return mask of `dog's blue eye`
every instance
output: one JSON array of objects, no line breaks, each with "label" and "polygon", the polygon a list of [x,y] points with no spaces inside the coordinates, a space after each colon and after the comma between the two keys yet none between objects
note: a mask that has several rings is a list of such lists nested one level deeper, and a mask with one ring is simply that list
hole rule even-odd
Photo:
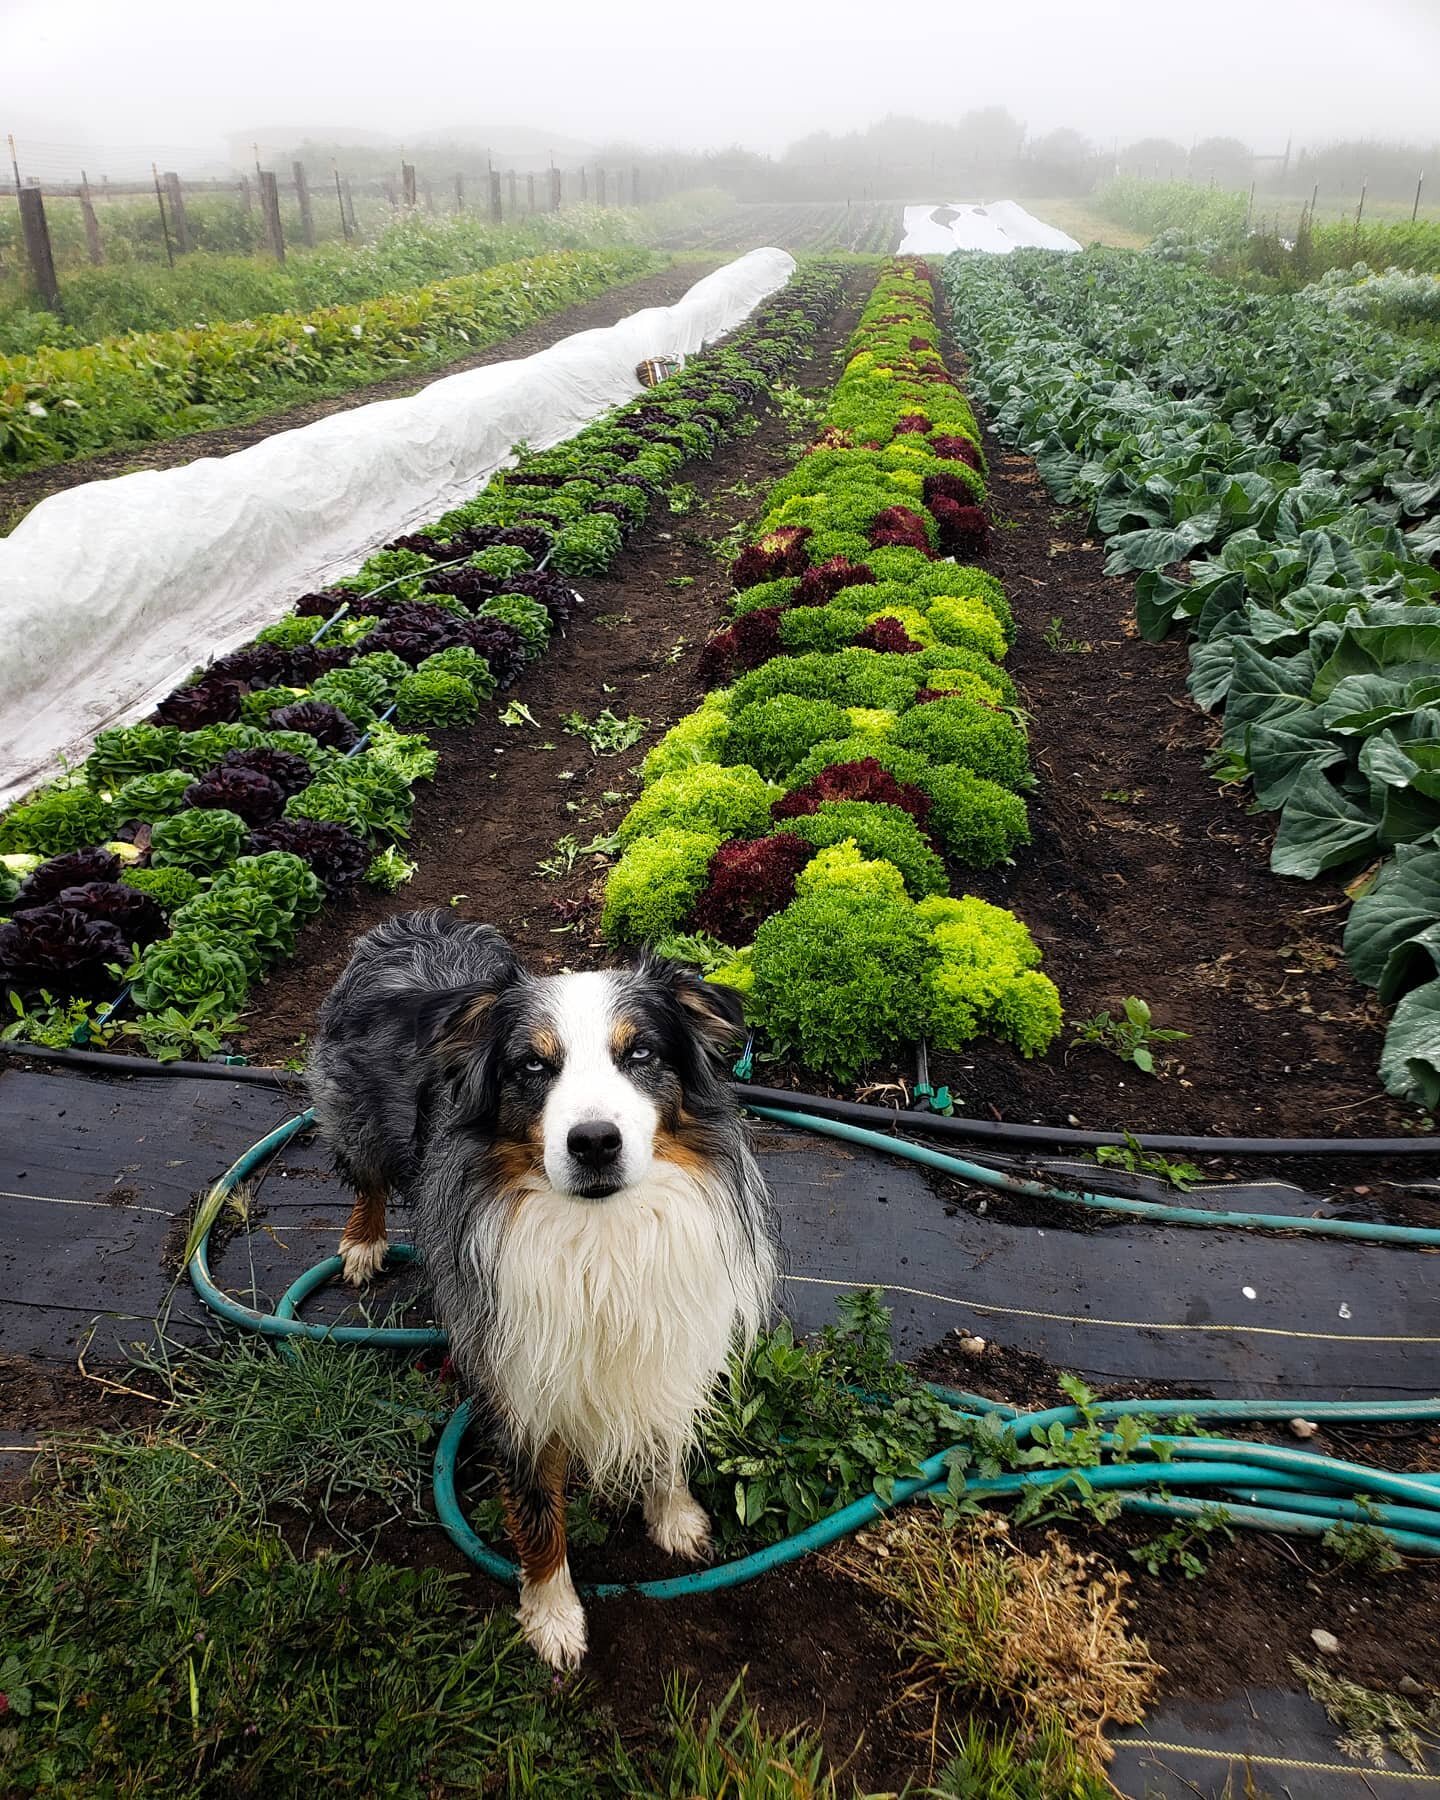
[{"label": "dog's blue eye", "polygon": [[636,1045],[629,1051],[628,1060],[633,1063],[644,1063],[651,1059],[653,1053],[648,1047],[641,1045]]},{"label": "dog's blue eye", "polygon": [[526,1058],[522,1065],[523,1071],[528,1074],[537,1075],[547,1073],[549,1066],[544,1059],[537,1057]]}]

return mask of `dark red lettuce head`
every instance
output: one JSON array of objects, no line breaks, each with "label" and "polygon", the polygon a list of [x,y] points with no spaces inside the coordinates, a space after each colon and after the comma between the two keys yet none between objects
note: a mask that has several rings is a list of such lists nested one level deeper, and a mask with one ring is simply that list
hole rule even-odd
[{"label": "dark red lettuce head", "polygon": [[[194,808],[217,808],[233,812],[252,826],[265,823],[279,815],[285,803],[286,793],[276,781],[255,769],[230,765],[215,768],[192,783],[184,792],[185,803]],[[290,724],[286,729],[304,729]],[[296,708],[283,708],[284,712],[293,712]]]},{"label": "dark red lettuce head", "polygon": [[525,646],[519,632],[503,620],[486,617],[466,622],[458,642],[473,649],[485,659],[499,687],[508,687],[522,671],[526,662]]},{"label": "dark red lettuce head", "polygon": [[288,673],[291,653],[280,645],[256,643],[233,651],[213,661],[206,671],[205,680],[225,679],[243,682],[257,688],[280,684]]},{"label": "dark red lettuce head", "polygon": [[778,623],[785,608],[777,606],[758,609],[747,614],[710,638],[702,649],[698,667],[699,680],[707,688],[728,684],[736,675],[754,669],[782,652]]},{"label": "dark red lettuce head", "polygon": [[12,911],[17,912],[45,905],[54,900],[68,887],[91,882],[111,882],[117,880],[121,871],[120,857],[99,846],[69,852],[52,858],[39,865],[22,883],[11,906]]},{"label": "dark red lettuce head", "polygon": [[105,966],[130,962],[130,944],[114,922],[95,918],[55,902],[19,914],[0,926],[0,980],[21,992],[41,988],[68,994],[94,993],[115,986]]},{"label": "dark red lettuce head", "polygon": [[960,435],[940,434],[931,438],[928,447],[937,456],[943,459],[961,461],[978,471],[981,467],[981,455],[976,445],[969,439]]},{"label": "dark red lettuce head", "polygon": [[802,575],[805,568],[804,542],[811,534],[810,527],[781,527],[765,535],[756,543],[743,550],[732,571],[733,585],[738,592],[764,581]]},{"label": "dark red lettuce head", "polygon": [[750,841],[733,840],[720,846],[712,857],[707,885],[695,904],[694,921],[697,927],[734,946],[748,943],[766,918],[787,906],[794,897],[797,875],[814,854],[812,846],[788,832]]},{"label": "dark red lettuce head", "polygon": [[872,547],[896,546],[914,548],[929,556],[931,551],[924,520],[908,507],[892,506],[881,510],[872,521],[869,536]]},{"label": "dark red lettuce head", "polygon": [[895,429],[896,434],[916,433],[927,434],[932,428],[930,419],[926,414],[918,412],[904,415],[898,420]]},{"label": "dark red lettuce head", "polygon": [[807,606],[828,604],[839,591],[848,586],[874,584],[877,578],[867,564],[851,562],[843,556],[837,556],[824,563],[805,568],[793,604]]},{"label": "dark red lettuce head", "polygon": [[853,641],[857,647],[888,653],[909,654],[920,651],[924,647],[912,640],[898,619],[891,617],[881,617],[868,624]]},{"label": "dark red lettuce head", "polygon": [[361,734],[353,722],[338,708],[328,703],[314,700],[302,700],[277,709],[268,715],[269,729],[305,732],[320,744],[344,750],[358,742]]},{"label": "dark red lettuce head", "polygon": [[343,606],[352,600],[353,596],[340,589],[324,589],[302,595],[294,604],[292,609],[297,615],[325,619],[331,617]]},{"label": "dark red lettuce head", "polygon": [[949,555],[983,556],[989,553],[991,543],[989,525],[983,510],[972,504],[960,504],[948,497],[938,496],[928,506],[938,526],[941,549]]},{"label": "dark red lettuce head", "polygon": [[180,689],[160,702],[152,715],[154,722],[187,730],[199,729],[212,724],[234,722],[239,719],[244,688],[240,682],[223,678],[207,678],[191,686]]},{"label": "dark red lettuce head", "polygon": [[342,825],[325,821],[279,819],[252,832],[246,843],[245,854],[256,855],[272,850],[283,850],[296,855],[306,862],[331,895],[357,885],[373,860],[371,851],[357,835]]},{"label": "dark red lettuce head", "polygon": [[137,889],[112,881],[99,880],[64,889],[59,897],[59,904],[94,920],[108,921],[116,926],[127,944],[142,947],[168,934],[168,925],[163,910],[153,897]]},{"label": "dark red lettuce head", "polygon": [[825,801],[852,800],[893,804],[907,812],[923,827],[930,811],[931,800],[918,786],[901,782],[872,757],[833,765],[822,771],[809,782],[781,797],[772,805],[772,816],[779,820],[813,814]]},{"label": "dark red lettuce head", "polygon": [[253,749],[237,748],[226,753],[220,764],[220,771],[232,769],[252,771],[266,777],[280,789],[285,799],[301,791],[312,780],[310,766],[306,759],[291,751],[262,746]]},{"label": "dark red lettuce head", "polygon": [[533,599],[545,607],[555,628],[562,629],[569,623],[577,604],[575,591],[564,577],[552,571],[523,573],[510,576],[502,583],[502,591],[507,594],[516,594]]}]

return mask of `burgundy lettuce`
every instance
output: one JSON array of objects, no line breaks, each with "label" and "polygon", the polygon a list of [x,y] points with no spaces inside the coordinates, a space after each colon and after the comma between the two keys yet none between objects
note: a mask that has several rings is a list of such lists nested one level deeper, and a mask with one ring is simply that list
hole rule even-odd
[{"label": "burgundy lettuce", "polygon": [[130,944],[113,921],[91,918],[74,909],[54,902],[19,914],[0,926],[0,980],[21,991],[42,988],[69,993],[88,993],[115,985],[105,965],[130,962]]},{"label": "burgundy lettuce", "polygon": [[139,890],[114,881],[97,880],[67,888],[59,895],[59,904],[90,919],[110,922],[119,930],[128,945],[142,947],[169,934],[165,913],[153,897]]},{"label": "burgundy lettuce", "polygon": [[244,688],[239,681],[208,677],[199,682],[178,690],[159,703],[152,715],[154,722],[187,730],[200,729],[211,724],[235,722],[239,719]]},{"label": "burgundy lettuce", "polygon": [[923,646],[911,639],[900,621],[892,617],[884,616],[873,621],[864,628],[854,640],[855,646],[886,653],[910,654],[921,650]]},{"label": "burgundy lettuce", "polygon": [[802,575],[805,568],[804,542],[811,534],[810,527],[782,527],[765,535],[756,543],[742,551],[733,568],[732,577],[735,589],[741,591],[765,581]]},{"label": "burgundy lettuce", "polygon": [[263,746],[249,749],[239,748],[226,753],[220,764],[220,770],[235,769],[252,771],[266,777],[280,789],[284,797],[288,798],[310,784],[312,778],[309,764],[305,758],[291,751]]},{"label": "burgundy lettuce", "polygon": [[348,749],[359,741],[361,733],[349,717],[336,707],[322,701],[302,700],[279,708],[269,714],[268,725],[270,729],[303,732],[315,738],[320,744],[339,749]]},{"label": "burgundy lettuce", "polygon": [[91,882],[111,882],[117,880],[121,871],[120,857],[99,846],[69,852],[52,858],[39,865],[22,883],[11,906],[11,911],[18,912],[45,905],[54,900],[68,887]]},{"label": "burgundy lettuce", "polygon": [[[286,793],[276,781],[255,769],[230,765],[213,769],[191,784],[183,793],[186,804],[195,808],[223,809],[233,812],[252,826],[262,824],[278,816],[285,805]],[[294,708],[285,708],[280,711],[291,712]],[[288,729],[304,729],[291,725]]]},{"label": "burgundy lettuce", "polygon": [[707,885],[693,909],[695,926],[727,943],[737,946],[750,942],[762,921],[787,906],[794,897],[797,875],[814,853],[812,845],[792,834],[785,833],[750,841],[733,840],[721,845],[712,856]]},{"label": "burgundy lettuce", "polygon": [[930,503],[930,510],[937,524],[942,552],[952,555],[985,556],[990,550],[990,528],[984,512],[973,504],[958,504],[955,500],[941,496]]},{"label": "burgundy lettuce", "polygon": [[808,782],[781,797],[772,806],[772,816],[778,820],[813,814],[825,801],[848,800],[893,804],[908,813],[923,827],[931,807],[930,799],[917,785],[901,782],[873,757],[831,765]]},{"label": "burgundy lettuce", "polygon": [[882,509],[872,521],[869,535],[871,545],[876,548],[890,546],[914,548],[929,556],[931,551],[924,520],[910,508],[898,505]]},{"label": "burgundy lettuce", "polygon": [[959,435],[942,434],[931,437],[928,448],[941,459],[962,461],[978,471],[981,467],[981,457],[977,446],[969,439]]},{"label": "burgundy lettuce", "polygon": [[842,589],[849,586],[875,584],[875,574],[867,564],[851,562],[842,556],[837,556],[824,563],[806,568],[801,577],[794,604],[807,606],[828,604]]},{"label": "burgundy lettuce", "polygon": [[306,862],[328,891],[333,894],[354,886],[361,880],[370,864],[372,853],[363,841],[346,827],[335,823],[302,819],[280,819],[253,831],[246,843],[246,853],[256,855],[272,850],[288,851]]},{"label": "burgundy lettuce", "polygon": [[698,666],[699,681],[707,688],[726,684],[740,673],[755,669],[783,651],[778,623],[785,608],[777,606],[753,610],[710,638],[702,649]]}]

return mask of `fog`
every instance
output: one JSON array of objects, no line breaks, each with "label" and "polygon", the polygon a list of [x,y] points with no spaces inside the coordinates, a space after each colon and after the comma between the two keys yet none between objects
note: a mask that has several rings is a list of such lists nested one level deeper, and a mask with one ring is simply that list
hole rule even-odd
[{"label": "fog", "polygon": [[150,158],[189,169],[227,161],[226,136],[253,133],[279,144],[348,130],[414,138],[442,133],[493,147],[502,158],[510,138],[542,132],[573,146],[615,140],[695,150],[737,143],[771,154],[812,131],[849,132],[896,112],[944,121],[981,106],[1006,106],[1034,135],[1070,125],[1103,150],[1152,133],[1180,140],[1232,133],[1263,153],[1365,135],[1434,140],[1440,84],[1440,0],[1217,0],[1191,8],[1147,0],[1011,0],[985,9],[921,0],[903,6],[783,4],[746,0],[683,9],[654,0],[550,0],[540,6],[429,0],[410,7],[367,0],[252,0],[243,8],[170,0],[0,0],[0,130],[16,134],[23,172],[53,179],[148,169]]}]

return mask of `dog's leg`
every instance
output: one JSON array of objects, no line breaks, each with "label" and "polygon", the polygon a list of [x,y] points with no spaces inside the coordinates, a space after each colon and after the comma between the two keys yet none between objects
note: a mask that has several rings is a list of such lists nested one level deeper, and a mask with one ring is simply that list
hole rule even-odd
[{"label": "dog's leg", "polygon": [[358,1286],[374,1278],[382,1268],[389,1247],[386,1235],[386,1195],[383,1189],[361,1189],[358,1195],[339,1242],[339,1253],[344,1263],[344,1279]]},{"label": "dog's leg", "polygon": [[649,1537],[662,1550],[690,1561],[707,1560],[712,1550],[710,1520],[683,1481],[647,1487],[643,1495],[643,1511]]},{"label": "dog's leg", "polygon": [[574,1668],[586,1650],[586,1619],[568,1568],[565,1514],[565,1482],[569,1456],[559,1444],[551,1443],[532,1467],[514,1458],[504,1472],[502,1494],[507,1522],[519,1556],[522,1577],[518,1618],[526,1639],[542,1659],[558,1669]]}]

